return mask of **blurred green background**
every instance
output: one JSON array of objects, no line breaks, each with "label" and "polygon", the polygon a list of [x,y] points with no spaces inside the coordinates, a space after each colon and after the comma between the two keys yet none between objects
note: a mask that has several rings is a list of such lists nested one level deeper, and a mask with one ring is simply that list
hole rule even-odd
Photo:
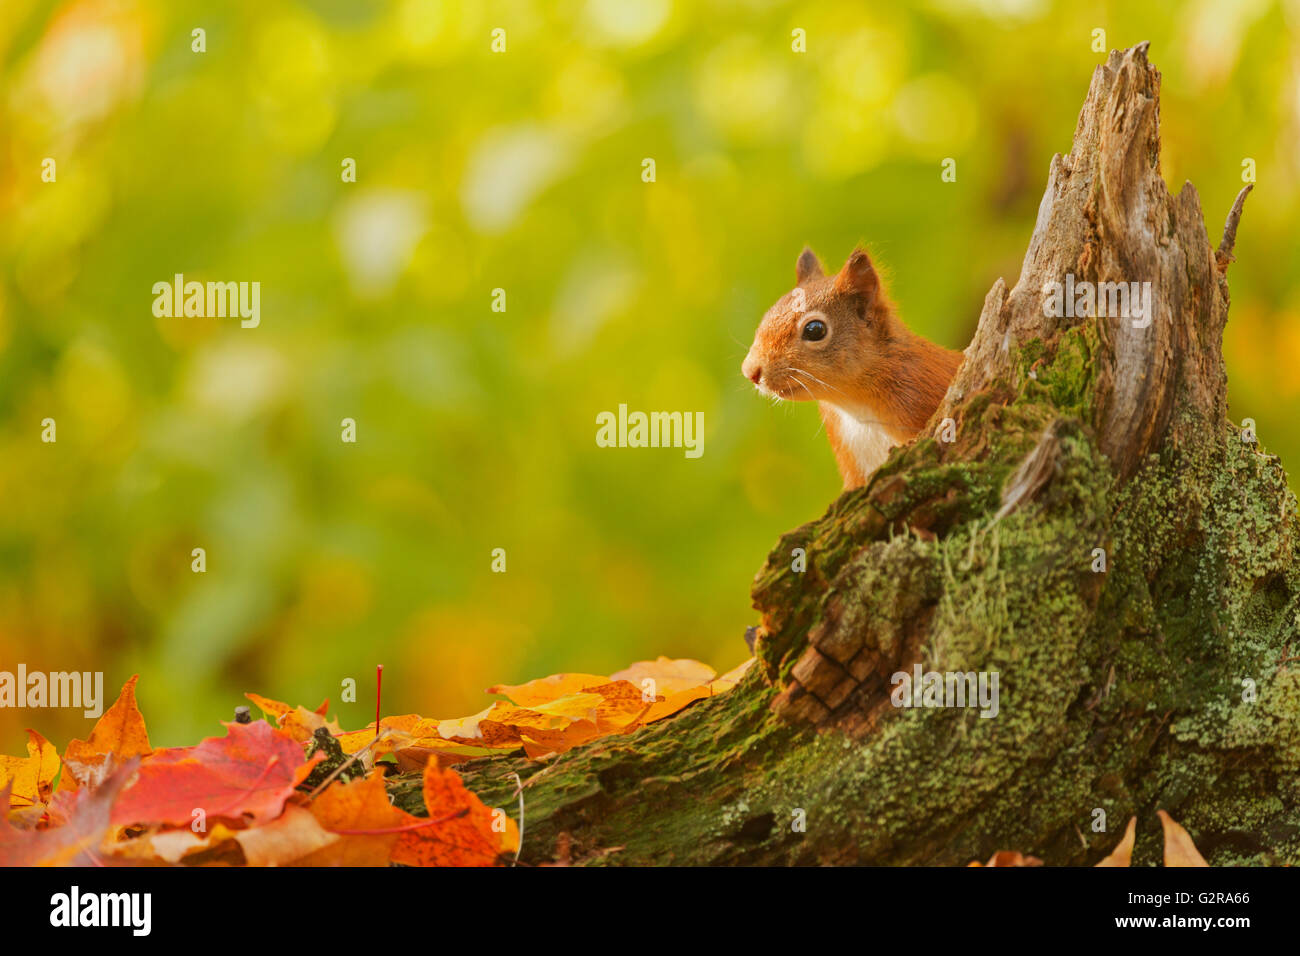
[{"label": "blurred green background", "polygon": [[[1015,283],[1053,152],[1066,152],[1093,67],[1092,30],[1104,29],[1107,49],[1147,40],[1163,78],[1164,173],[1169,184],[1196,183],[1214,243],[1250,156],[1260,182],[1242,221],[1227,337],[1232,417],[1254,417],[1261,440],[1300,476],[1300,230],[1300,2],[1095,3],[1036,0],[943,0],[906,4],[572,0],[568,2],[4,0],[0,48],[0,669],[104,670],[108,699],[132,672],[155,744],[191,743],[219,728],[247,689],[310,707],[328,696],[348,728],[373,717],[373,665],[385,664],[385,712],[456,718],[484,707],[484,687],[569,670],[607,672],[657,654],[696,657],[724,670],[744,659],[749,583],[779,533],[819,514],[839,491],[838,475],[811,405],[771,406],[738,374],[761,312],[792,284],[795,256],[807,241],[836,269],[859,239],[870,241],[909,325],[950,347],[964,347],[993,280]],[[704,455],[596,447],[595,415],[618,408],[704,411]],[[181,272],[189,279],[262,282],[261,322],[153,317],[151,285]],[[0,711],[0,752],[20,754],[30,724],[61,745],[91,726],[78,711]],[[361,685],[357,704],[337,704],[346,677]],[[57,444],[39,441],[43,418],[57,419]],[[339,441],[343,418],[356,418],[357,444]],[[192,548],[207,549],[207,573],[190,571]],[[957,159],[957,182],[940,181],[943,158]],[[496,547],[507,549],[507,573],[489,571]],[[41,182],[43,158],[57,160],[57,182]],[[207,53],[191,52],[193,28],[205,28]],[[340,181],[346,157],[357,160],[357,183]],[[506,289],[507,312],[490,310],[494,288]],[[807,53],[792,52],[792,30],[806,30]],[[641,181],[643,158],[656,160],[656,183]],[[506,52],[489,49],[496,27],[506,29]]]}]

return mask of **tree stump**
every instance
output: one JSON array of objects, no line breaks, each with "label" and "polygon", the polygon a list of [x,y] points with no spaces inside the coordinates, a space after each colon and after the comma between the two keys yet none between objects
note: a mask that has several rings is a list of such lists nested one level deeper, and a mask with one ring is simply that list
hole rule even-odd
[{"label": "tree stump", "polygon": [[[1279,462],[1228,420],[1221,343],[1230,300],[1225,276],[1246,190],[1238,198],[1217,251],[1208,240],[1197,193],[1190,183],[1171,196],[1159,173],[1159,75],[1142,45],[1112,54],[1095,71],[1068,156],[1055,156],[1017,285],[993,284],[959,373],[924,437],[895,452],[865,487],[841,495],[823,517],[782,536],[754,583],[758,664],[735,690],[629,736],[604,739],[541,764],[501,758],[464,765],[466,780],[491,806],[513,807],[514,771],[526,781],[525,862],[554,859],[619,864],[965,864],[1004,848],[1032,853],[1050,865],[1095,863],[1116,845],[1131,814],[1140,815],[1134,864],[1158,862],[1161,844],[1155,809],[1169,810],[1211,863],[1300,863],[1300,662],[1286,664],[1290,644],[1300,653],[1300,556],[1295,501]],[[999,713],[987,719],[972,708],[895,707],[892,674],[922,670],[999,674]],[[1118,283],[1149,283],[1151,311],[1146,317],[1112,315]],[[1052,310],[1050,282],[1103,289],[1102,302]],[[791,569],[796,547],[807,552],[806,573]]]}]

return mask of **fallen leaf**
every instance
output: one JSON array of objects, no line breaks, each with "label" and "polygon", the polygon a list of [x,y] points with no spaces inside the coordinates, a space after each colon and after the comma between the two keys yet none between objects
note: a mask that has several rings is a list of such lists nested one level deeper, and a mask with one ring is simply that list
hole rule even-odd
[{"label": "fallen leaf", "polygon": [[328,708],[328,699],[315,710],[309,710],[301,706],[293,707],[287,704],[253,693],[245,693],[246,698],[254,702],[277,726],[303,745],[308,742],[317,728],[326,727],[336,738],[342,735],[342,729],[335,720],[326,720],[325,715]]},{"label": "fallen leaf", "polygon": [[83,788],[75,792],[62,791],[53,797],[51,813],[57,825],[43,830],[16,831],[9,823],[10,792],[7,788],[0,792],[0,804],[5,810],[0,816],[0,866],[83,866],[102,865],[98,849],[110,825],[110,810],[123,786],[136,770],[139,760],[135,758],[106,776],[102,784],[94,790]]},{"label": "fallen leaf", "polygon": [[673,693],[663,700],[651,705],[642,722],[647,724],[670,716],[678,712],[696,700],[711,696],[708,686],[701,685]]},{"label": "fallen leaf", "polygon": [[1175,821],[1163,810],[1156,810],[1162,825],[1164,836],[1164,866],[1169,867],[1208,867],[1209,865],[1199,852],[1187,830]]},{"label": "fallen leaf", "polygon": [[[493,685],[487,691],[509,697],[509,703],[499,701],[479,713],[463,719],[437,721],[439,736],[463,743],[502,751],[521,746],[530,758],[541,759],[605,735],[628,733],[644,725],[670,716],[697,700],[730,690],[754,664],[751,657],[719,679],[709,666],[693,660],[664,658],[640,662],[607,678],[586,673],[562,673],[516,685]],[[454,761],[440,756],[444,766]]]},{"label": "fallen leaf", "polygon": [[87,742],[76,738],[70,742],[63,757],[63,763],[68,772],[61,780],[61,788],[74,790],[80,785],[97,787],[111,767],[118,766],[131,757],[148,755],[151,751],[146,725],[137,705],[135,691],[138,675],[134,675],[126,682],[114,704],[99,718]]},{"label": "fallen leaf", "polygon": [[496,704],[488,715],[479,721],[479,731],[485,740],[505,740],[512,737],[542,745],[551,750],[563,751],[598,736],[599,709],[606,700],[600,694],[577,693],[529,708],[524,708],[502,703]]},{"label": "fallen leaf", "polygon": [[[514,852],[518,845],[518,832],[508,815],[499,818],[472,793],[465,788],[458,774],[453,770],[439,768],[432,761],[424,768],[423,793],[428,819],[416,819],[420,826],[401,833],[392,854],[392,862],[413,866],[485,866],[498,864],[503,853]],[[501,819],[505,827],[498,831],[493,829],[494,819]]]},{"label": "fallen leaf", "polygon": [[208,819],[223,818],[238,821],[247,814],[257,824],[279,817],[285,801],[323,755],[318,754],[307,760],[301,745],[285,733],[260,720],[247,724],[227,723],[227,737],[208,737],[195,747],[158,750],[142,762],[137,780],[123,792],[113,809],[113,823],[190,824],[195,809],[202,809]]},{"label": "fallen leaf", "polygon": [[[410,739],[411,730],[427,719],[415,714],[408,714],[382,718],[381,729],[384,736],[376,743],[376,735],[374,721],[361,730],[340,733],[336,738],[345,754],[352,755],[370,746],[370,753],[372,757],[382,756],[395,750],[400,740]],[[428,721],[436,734],[437,721]]]},{"label": "fallen leaf", "polygon": [[[156,860],[168,863],[177,863],[188,853],[208,847],[211,835],[207,833],[196,833],[188,828],[164,830],[156,833],[146,834],[134,839],[107,844],[105,850],[120,858],[148,861]],[[223,834],[230,832],[222,825]]]},{"label": "fallen leaf", "polygon": [[756,658],[750,657],[732,670],[710,682],[709,686],[713,693],[723,693],[733,688],[745,676],[755,663]]},{"label": "fallen leaf", "polygon": [[397,829],[419,819],[393,806],[388,798],[383,772],[377,770],[364,778],[330,785],[310,804],[310,811],[322,829],[342,838],[299,859],[297,864],[305,866],[386,866],[400,834]]},{"label": "fallen leaf", "polygon": [[[510,704],[498,701],[476,714],[461,719],[437,721],[438,734],[445,739],[481,746],[496,747],[521,746],[521,740],[517,732],[508,725],[488,720],[492,715],[500,714],[512,708]],[[486,727],[483,721],[488,721]]]},{"label": "fallen leaf", "polygon": [[610,683],[612,678],[602,676],[578,673],[563,673],[533,680],[521,685],[495,685],[487,689],[487,693],[504,695],[515,705],[526,707],[544,703],[566,696]]},{"label": "fallen leaf", "polygon": [[273,866],[289,864],[338,842],[343,838],[324,829],[310,810],[289,803],[281,817],[267,824],[234,832],[234,838],[242,847],[248,866]]},{"label": "fallen leaf", "polygon": [[13,808],[49,803],[53,792],[53,782],[58,773],[60,764],[57,749],[34,730],[28,729],[28,757],[0,756],[0,789],[10,788]]},{"label": "fallen leaf", "polygon": [[[986,867],[1035,867],[1042,866],[1041,859],[1023,854],[1018,851],[996,851],[986,864],[982,864]],[[967,867],[978,867],[982,865],[978,861],[972,861]]]},{"label": "fallen leaf", "polygon": [[1126,830],[1120,841],[1112,852],[1096,864],[1097,867],[1129,867],[1131,863],[1131,856],[1135,841],[1136,816],[1132,816],[1128,822]]},{"label": "fallen leaf", "polygon": [[668,697],[676,693],[707,684],[717,676],[712,668],[698,661],[690,659],[671,659],[660,655],[655,661],[642,661],[612,675],[610,680],[627,680],[642,689],[647,689],[643,681],[648,679],[655,682],[650,691],[657,696]]},{"label": "fallen leaf", "polygon": [[263,712],[267,716],[278,722],[279,718],[294,709],[289,704],[271,699],[255,693],[249,692],[244,696],[257,705]]},{"label": "fallen leaf", "polygon": [[460,739],[450,739],[442,733],[443,724],[450,724],[453,730],[465,729],[464,721],[439,721],[412,714],[383,718],[381,722],[382,734],[376,743],[373,722],[362,730],[338,734],[337,739],[345,754],[355,754],[369,746],[370,764],[376,758],[391,753],[397,755],[401,769],[420,769],[431,759],[436,758],[440,765],[447,766],[478,757],[489,756],[518,749],[520,745],[517,735],[492,743],[476,740],[472,744]]}]

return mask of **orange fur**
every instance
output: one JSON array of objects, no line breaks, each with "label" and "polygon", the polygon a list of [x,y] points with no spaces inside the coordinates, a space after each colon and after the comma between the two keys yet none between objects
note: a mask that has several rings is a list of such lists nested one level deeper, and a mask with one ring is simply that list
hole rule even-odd
[{"label": "orange fur", "polygon": [[[741,369],[762,391],[788,400],[816,400],[846,489],[863,485],[882,460],[889,445],[911,442],[938,407],[964,356],[911,332],[899,319],[866,252],[857,249],[837,275],[828,278],[811,252],[805,249],[797,264],[798,285],[767,310]],[[815,320],[827,330],[821,339],[812,339],[804,330]]]}]

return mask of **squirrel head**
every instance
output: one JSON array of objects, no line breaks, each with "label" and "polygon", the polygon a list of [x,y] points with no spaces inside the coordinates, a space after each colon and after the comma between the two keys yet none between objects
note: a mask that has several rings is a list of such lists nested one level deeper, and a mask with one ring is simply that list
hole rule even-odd
[{"label": "squirrel head", "polygon": [[789,400],[819,400],[843,407],[861,404],[873,370],[883,361],[897,322],[867,251],[856,249],[838,273],[827,277],[814,253],[805,247],[796,264],[797,286],[783,296],[765,313],[742,365],[742,372],[762,393]]}]

